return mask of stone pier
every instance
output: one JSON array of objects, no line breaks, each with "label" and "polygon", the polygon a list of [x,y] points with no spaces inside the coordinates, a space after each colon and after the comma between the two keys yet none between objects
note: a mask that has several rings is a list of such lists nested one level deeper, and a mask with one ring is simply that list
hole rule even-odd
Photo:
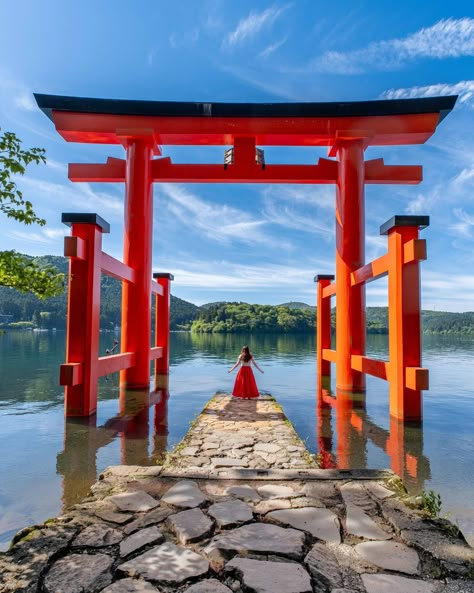
[{"label": "stone pier", "polygon": [[404,489],[398,477],[388,470],[320,470],[275,400],[269,395],[253,400],[241,400],[222,393],[213,397],[174,452],[168,455],[161,467],[119,466],[108,468],[93,487],[89,497],[58,518],[19,532],[7,553],[0,555],[0,592],[55,593],[474,593],[474,552],[454,525],[443,519],[431,520],[404,502]]}]

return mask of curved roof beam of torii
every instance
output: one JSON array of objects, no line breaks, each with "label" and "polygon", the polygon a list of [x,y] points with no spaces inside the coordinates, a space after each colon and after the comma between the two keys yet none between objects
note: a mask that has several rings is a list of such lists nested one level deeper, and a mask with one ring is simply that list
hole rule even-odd
[{"label": "curved roof beam of torii", "polygon": [[453,96],[411,99],[323,103],[203,103],[100,99],[34,94],[38,105],[53,122],[59,134],[67,141],[112,144],[122,144],[124,136],[152,136],[155,145],[233,145],[235,138],[253,138],[257,146],[332,146],[340,140],[365,137],[368,145],[420,144],[427,141],[438,125],[454,107],[457,97]]}]

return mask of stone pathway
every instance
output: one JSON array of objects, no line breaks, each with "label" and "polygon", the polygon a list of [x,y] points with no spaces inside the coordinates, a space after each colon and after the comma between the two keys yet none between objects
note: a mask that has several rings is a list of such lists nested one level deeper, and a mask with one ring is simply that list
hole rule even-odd
[{"label": "stone pathway", "polygon": [[224,468],[271,468],[292,469],[317,467],[313,459],[285,415],[282,409],[272,396],[262,395],[257,399],[245,400],[222,394],[211,399],[169,461],[175,473],[182,469],[188,474],[192,471],[196,474],[205,474],[207,469]]},{"label": "stone pathway", "polygon": [[59,518],[19,532],[9,552],[0,556],[0,592],[44,593],[474,593],[474,551],[447,520],[428,521],[401,501],[393,488],[401,485],[392,472],[319,470],[272,397],[244,402],[223,395],[214,397],[163,467],[116,466],[108,469],[93,487],[89,497]]}]

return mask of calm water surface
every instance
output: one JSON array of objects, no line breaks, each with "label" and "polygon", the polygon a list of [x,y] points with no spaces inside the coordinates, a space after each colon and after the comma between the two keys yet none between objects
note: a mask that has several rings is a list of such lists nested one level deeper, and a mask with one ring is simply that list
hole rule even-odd
[{"label": "calm water surface", "polygon": [[[65,333],[33,332],[11,332],[0,336],[0,549],[6,549],[11,538],[19,529],[57,515],[85,495],[99,472],[113,464],[154,464],[185,435],[190,423],[216,391],[231,390],[235,375],[228,375],[227,370],[235,361],[244,342],[248,343],[266,374],[256,376],[260,390],[273,393],[311,452],[318,453],[326,466],[384,468],[391,467],[402,475],[409,490],[414,493],[430,488],[441,494],[444,512],[461,527],[472,543],[474,539],[474,488],[473,455],[474,389],[473,385],[474,339],[424,337],[424,365],[430,369],[430,391],[424,393],[424,430],[391,425],[388,412],[388,388],[385,382],[368,376],[366,410],[343,411],[328,405],[318,415],[315,403],[315,343],[312,336],[240,336],[172,334],[170,392],[150,393],[150,407],[140,394],[120,398],[117,375],[101,379],[97,418],[64,422],[62,389],[58,384],[58,367],[64,361]],[[368,355],[385,357],[387,340],[385,336],[368,336]],[[113,334],[102,334],[102,352],[113,344]]]}]

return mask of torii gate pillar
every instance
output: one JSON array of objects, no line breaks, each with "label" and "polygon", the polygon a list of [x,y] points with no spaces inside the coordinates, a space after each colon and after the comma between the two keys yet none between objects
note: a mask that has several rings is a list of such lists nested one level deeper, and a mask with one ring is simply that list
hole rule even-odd
[{"label": "torii gate pillar", "polygon": [[152,250],[153,199],[151,164],[153,145],[153,137],[132,137],[126,140],[127,157],[126,166],[126,185],[124,233],[124,263],[135,271],[135,283],[124,283],[122,295],[122,323],[121,346],[122,352],[135,352],[135,364],[130,368],[122,370],[120,374],[121,387],[128,389],[140,389],[149,388],[150,382],[151,311]]},{"label": "torii gate pillar", "polygon": [[365,355],[366,344],[365,327],[365,285],[351,286],[351,274],[365,264],[365,223],[364,184],[365,178],[364,155],[364,141],[361,139],[342,141],[337,148],[339,159],[339,170],[336,194],[336,281],[337,285],[336,304],[336,350],[337,354],[336,375],[336,391],[342,393],[365,392],[365,374],[352,369],[351,354]]}]

